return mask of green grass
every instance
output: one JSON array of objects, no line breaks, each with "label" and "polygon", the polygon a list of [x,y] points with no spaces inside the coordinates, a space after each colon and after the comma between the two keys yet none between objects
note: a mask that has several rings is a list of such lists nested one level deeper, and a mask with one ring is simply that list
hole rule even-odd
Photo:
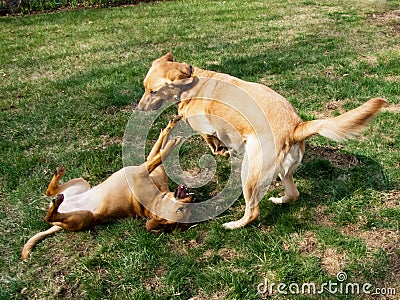
[{"label": "green grass", "polygon": [[[265,278],[276,283],[334,282],[337,271],[346,271],[349,282],[370,283],[377,287],[395,287],[400,294],[399,197],[400,167],[399,109],[400,101],[400,37],[398,20],[400,1],[235,1],[196,1],[160,2],[120,8],[75,10],[29,16],[0,18],[1,33],[0,54],[0,246],[0,299],[60,299],[70,297],[77,299],[258,299],[257,286]],[[42,220],[49,204],[44,192],[54,168],[63,163],[67,168],[66,179],[82,176],[95,185],[122,166],[122,138],[133,107],[143,94],[142,81],[152,60],[168,51],[172,51],[177,60],[265,84],[282,94],[294,105],[304,119],[336,115],[341,111],[353,108],[370,98],[379,96],[389,99],[389,108],[373,120],[361,139],[340,145],[315,136],[309,143],[312,147],[334,148],[334,158],[309,154],[294,177],[302,196],[292,205],[277,206],[267,201],[268,196],[279,194],[281,187],[272,187],[261,204],[262,211],[259,219],[243,229],[227,232],[220,224],[241,217],[244,210],[243,197],[219,218],[201,223],[185,232],[154,234],[145,231],[143,219],[124,219],[79,233],[62,232],[39,243],[28,262],[20,261],[21,246],[34,234],[50,226]],[[208,151],[201,140],[195,138],[181,151],[186,168],[196,168],[196,152]],[[202,198],[221,186],[218,180],[195,191]],[[226,160],[217,158],[220,178],[226,177]],[[336,161],[350,158],[357,162],[345,167],[336,165]],[[345,295],[332,295],[325,291],[324,298],[345,299]],[[156,123],[155,133],[167,123],[162,121]],[[274,294],[271,298],[284,299],[284,295]],[[309,299],[298,295],[290,299]]]}]

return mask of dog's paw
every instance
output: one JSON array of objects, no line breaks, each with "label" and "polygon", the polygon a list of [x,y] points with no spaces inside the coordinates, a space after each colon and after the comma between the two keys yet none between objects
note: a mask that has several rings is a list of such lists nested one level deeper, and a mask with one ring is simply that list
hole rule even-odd
[{"label": "dog's paw", "polygon": [[225,147],[221,147],[223,148],[220,148],[216,151],[213,153],[216,155],[218,155],[228,158],[231,156],[229,149]]},{"label": "dog's paw", "polygon": [[182,116],[174,116],[169,122],[165,128],[163,129],[161,129],[161,135],[168,135],[169,133],[182,118]]},{"label": "dog's paw", "polygon": [[175,116],[171,119],[170,120],[166,128],[166,131],[168,131],[172,129],[182,118],[182,116],[177,115]]},{"label": "dog's paw", "polygon": [[65,171],[65,167],[63,166],[58,166],[55,171],[54,173],[54,177],[55,176],[61,177]]},{"label": "dog's paw", "polygon": [[62,194],[58,194],[52,201],[54,205],[55,206],[57,207],[61,205],[61,204],[64,200],[64,195]]},{"label": "dog's paw", "polygon": [[277,197],[270,197],[269,200],[273,202],[275,204],[281,204],[286,203],[283,201],[283,197],[275,198]]},{"label": "dog's paw", "polygon": [[179,122],[182,118],[182,116],[180,115],[176,115],[171,119],[170,124],[174,124],[173,125]]},{"label": "dog's paw", "polygon": [[269,200],[273,202],[275,204],[283,204],[283,197],[275,198],[277,197],[270,197]]},{"label": "dog's paw", "polygon": [[236,229],[242,227],[243,227],[243,223],[242,225],[241,222],[237,221],[233,221],[231,222],[230,222],[222,224],[222,226],[226,229],[231,230]]},{"label": "dog's paw", "polygon": [[277,197],[270,197],[269,200],[276,204],[287,204],[293,202],[297,200],[297,197],[290,197],[286,195],[284,195],[284,196],[276,198]]}]

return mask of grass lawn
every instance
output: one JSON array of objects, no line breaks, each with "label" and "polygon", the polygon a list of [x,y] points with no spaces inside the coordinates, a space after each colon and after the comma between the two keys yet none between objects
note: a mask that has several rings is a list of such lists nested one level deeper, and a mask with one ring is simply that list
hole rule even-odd
[{"label": "grass lawn", "polygon": [[[309,0],[279,1],[169,1],[106,9],[68,10],[46,14],[0,18],[0,258],[0,299],[257,299],[261,298],[308,299],[309,295],[280,295],[276,287],[278,283],[314,283],[319,287],[327,283],[369,283],[387,294],[397,290],[397,295],[387,299],[398,299],[400,292],[400,136],[400,0],[318,1]],[[241,217],[244,211],[243,197],[218,218],[198,224],[187,231],[168,234],[145,232],[145,219],[124,219],[76,233],[62,231],[38,244],[27,263],[20,260],[22,246],[32,235],[50,227],[43,219],[50,201],[44,193],[53,171],[60,163],[67,167],[65,179],[82,176],[94,186],[122,166],[122,142],[126,125],[143,92],[142,81],[152,60],[168,51],[172,51],[177,60],[265,84],[282,94],[296,107],[303,119],[329,117],[354,107],[373,97],[385,97],[390,105],[371,124],[359,140],[338,144],[319,137],[310,139],[305,160],[294,177],[301,195],[298,201],[290,205],[276,206],[266,199],[283,191],[278,182],[271,187],[261,204],[261,217],[247,227],[232,231],[225,231],[220,224]],[[193,138],[180,157],[189,171],[198,169],[196,154],[209,153],[201,139]],[[202,198],[223,187],[226,159],[218,158],[219,171],[211,183],[194,191]],[[330,293],[326,284],[325,291],[315,299],[375,299],[379,296]],[[265,281],[276,284],[272,293],[257,294],[257,286]],[[155,132],[166,125],[166,120],[155,123]],[[342,282],[335,275],[344,271],[348,278]]]}]

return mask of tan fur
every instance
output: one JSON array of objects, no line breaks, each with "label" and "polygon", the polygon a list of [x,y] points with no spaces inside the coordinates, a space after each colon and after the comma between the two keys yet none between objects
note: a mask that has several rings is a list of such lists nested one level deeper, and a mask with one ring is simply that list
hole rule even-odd
[{"label": "tan fur", "polygon": [[271,89],[263,85],[244,81],[229,75],[190,67],[187,63],[174,62],[172,54],[168,53],[153,62],[144,81],[145,92],[138,105],[138,109],[143,110],[157,109],[166,101],[178,101],[178,112],[194,130],[198,131],[206,140],[215,154],[227,155],[244,149],[245,155],[242,166],[242,186],[246,205],[245,214],[240,220],[224,224],[225,228],[232,229],[244,226],[255,219],[259,213],[258,203],[265,193],[265,186],[276,176],[280,176],[285,187],[285,196],[278,198],[269,198],[275,203],[286,203],[296,200],[299,194],[292,177],[304,154],[304,140],[313,135],[318,134],[337,141],[342,141],[354,137],[366,126],[368,122],[386,103],[385,99],[374,98],[359,107],[334,118],[303,122],[291,104],[283,97]]},{"label": "tan fur", "polygon": [[304,122],[301,123],[295,128],[293,140],[298,141],[302,141],[315,134],[318,134],[338,142],[354,138],[363,130],[370,120],[382,107],[386,106],[387,102],[383,99],[379,98],[373,98],[362,105],[354,109],[334,118]]},{"label": "tan fur", "polygon": [[[64,184],[58,184],[66,169],[58,167],[46,191],[47,196],[57,196],[50,207],[45,219],[54,226],[49,229],[39,233],[30,238],[22,249],[22,259],[27,259],[32,248],[42,239],[62,229],[77,231],[91,227],[98,223],[105,222],[111,219],[132,216],[150,217],[146,225],[147,230],[163,229],[177,225],[176,220],[182,223],[189,222],[190,214],[187,210],[185,204],[192,202],[193,194],[181,199],[176,199],[173,192],[168,191],[167,176],[162,166],[162,160],[168,156],[174,147],[180,143],[180,137],[173,140],[167,140],[169,132],[180,118],[174,118],[168,125],[166,129],[162,130],[145,163],[139,166],[132,166],[126,167],[114,173],[102,183],[92,188],[84,179],[80,178],[73,179]],[[169,216],[169,220],[160,217],[158,215]],[[146,203],[139,202],[137,197]]]}]

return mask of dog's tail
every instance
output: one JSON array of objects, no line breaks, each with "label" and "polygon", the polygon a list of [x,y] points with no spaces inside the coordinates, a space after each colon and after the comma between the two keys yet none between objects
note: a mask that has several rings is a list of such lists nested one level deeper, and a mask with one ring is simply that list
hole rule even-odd
[{"label": "dog's tail", "polygon": [[386,106],[387,101],[381,98],[373,98],[362,105],[339,116],[332,118],[302,122],[296,128],[294,132],[294,139],[296,142],[304,140],[313,135],[317,134],[336,141],[342,141],[356,137],[364,128],[370,120],[382,107]]},{"label": "dog's tail", "polygon": [[47,230],[42,232],[37,233],[37,234],[30,238],[24,246],[22,250],[22,259],[25,260],[29,258],[29,255],[31,250],[37,243],[45,238],[50,235],[62,229],[62,227],[58,226],[54,225],[56,226],[53,226]]}]

